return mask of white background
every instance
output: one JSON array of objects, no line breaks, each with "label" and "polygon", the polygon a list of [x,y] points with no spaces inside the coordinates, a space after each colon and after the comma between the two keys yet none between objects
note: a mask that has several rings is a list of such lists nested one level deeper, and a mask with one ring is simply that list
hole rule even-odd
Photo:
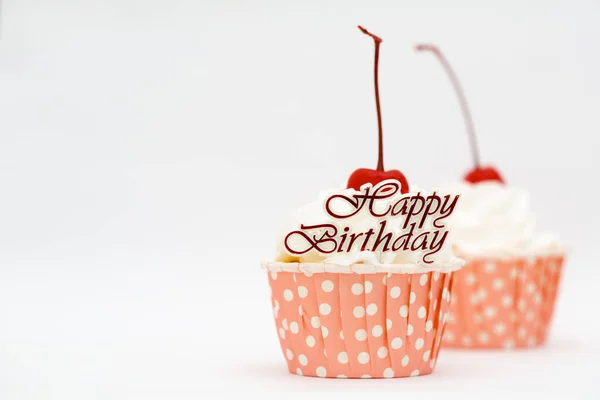
[{"label": "white background", "polygon": [[[599,355],[597,225],[599,221],[595,187],[599,171],[600,56],[598,52],[600,5],[595,1],[300,1],[62,1],[4,0],[0,48],[0,399],[212,399],[231,392],[281,398],[284,392],[322,393],[326,396],[399,398],[408,393],[435,393],[431,398],[508,396],[533,398],[531,393],[566,394],[578,399],[598,399]],[[412,52],[415,41],[432,41],[441,46],[458,72],[472,106],[484,161],[498,166],[509,184],[530,190],[540,229],[554,229],[571,249],[550,341],[545,349],[512,353],[443,351],[434,374],[412,379],[365,381],[311,379],[288,375],[274,329],[267,282],[258,262],[272,255],[281,218],[325,188],[343,184],[356,167],[376,167],[376,125],[372,81],[372,42],[355,28],[360,23],[383,38],[380,76],[387,169],[400,168],[410,180],[423,188],[461,177],[470,166],[470,155],[459,110],[449,82],[432,56]]]}]

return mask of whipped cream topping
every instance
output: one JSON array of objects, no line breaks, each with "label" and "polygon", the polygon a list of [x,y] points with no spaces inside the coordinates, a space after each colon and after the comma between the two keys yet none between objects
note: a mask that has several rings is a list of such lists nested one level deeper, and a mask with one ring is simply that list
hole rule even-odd
[{"label": "whipped cream topping", "polygon": [[526,191],[511,187],[495,181],[486,181],[474,184],[466,182],[457,182],[445,184],[438,188],[440,192],[459,194],[460,198],[454,212],[448,219],[448,225],[458,254],[466,256],[524,256],[565,251],[555,234],[547,232],[536,232],[536,225],[535,216],[530,207],[530,197]]},{"label": "whipped cream topping", "polygon": [[[278,236],[275,262],[284,263],[301,263],[308,264],[323,263],[347,267],[358,264],[363,264],[375,266],[393,266],[401,266],[402,271],[412,268],[424,268],[428,270],[435,270],[436,266],[442,269],[456,269],[462,266],[462,261],[454,256],[452,249],[451,234],[447,237],[440,249],[434,254],[427,256],[428,261],[434,261],[430,264],[423,264],[423,256],[429,251],[415,250],[405,250],[401,248],[397,251],[363,251],[359,248],[354,248],[347,252],[337,252],[329,254],[324,254],[312,249],[305,254],[297,255],[290,254],[286,249],[284,244],[287,235],[291,232],[299,229],[301,225],[335,224],[339,221],[330,216],[325,210],[324,204],[329,197],[335,194],[339,194],[350,197],[361,192],[352,189],[338,188],[326,190],[320,193],[317,200],[301,207],[291,214],[284,224]],[[350,225],[353,231],[365,232],[372,228],[376,232],[383,220],[374,217],[366,211],[366,206],[361,211],[349,218],[343,220],[343,225]],[[401,198],[412,196],[419,192],[422,196],[426,196],[430,193],[411,185],[411,192],[395,196],[378,202],[375,209],[380,212],[386,209]],[[400,229],[405,219],[401,216],[385,216],[388,231],[399,235],[406,231]],[[419,229],[414,229],[414,235],[430,230],[433,222],[437,215],[426,216],[424,225]],[[372,243],[375,239],[374,235],[367,243]]]}]

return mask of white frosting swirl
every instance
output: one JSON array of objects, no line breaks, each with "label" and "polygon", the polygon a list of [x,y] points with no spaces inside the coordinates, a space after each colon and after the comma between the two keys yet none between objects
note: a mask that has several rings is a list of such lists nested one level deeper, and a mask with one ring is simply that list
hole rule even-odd
[{"label": "white frosting swirl", "polygon": [[530,208],[530,198],[526,191],[510,187],[496,181],[485,181],[475,184],[464,182],[458,182],[442,185],[439,190],[448,193],[461,194],[454,213],[448,219],[448,224],[456,247],[460,255],[473,256],[512,256],[531,255],[564,250],[556,236],[547,232],[535,233],[535,217]]},{"label": "white frosting swirl", "polygon": [[[338,252],[331,254],[322,254],[313,249],[306,253],[298,256],[289,254],[284,245],[287,234],[300,228],[301,224],[308,225],[335,223],[335,219],[326,213],[324,206],[326,199],[335,194],[340,194],[350,197],[361,192],[352,189],[339,188],[326,190],[320,193],[317,200],[297,209],[283,226],[277,238],[276,262],[293,263],[328,263],[343,266],[350,266],[356,264],[366,264],[378,266],[391,265],[402,265],[403,270],[413,267],[424,267],[434,270],[436,265],[462,265],[462,260],[457,260],[452,251],[451,235],[445,240],[444,244],[438,252],[426,257],[433,264],[422,264],[423,255],[429,251],[418,250],[414,251],[401,249],[397,251],[360,251],[360,249],[353,249],[349,252]],[[365,232],[371,228],[376,232],[382,220],[374,217],[363,207],[360,212],[353,216],[344,220],[343,224],[351,227],[352,231]],[[382,212],[401,197],[414,195],[419,193],[423,196],[427,196],[429,192],[417,188],[411,185],[411,192],[403,195],[399,193],[395,196],[385,200],[379,200],[375,208],[377,212]],[[407,231],[401,231],[400,226],[404,220],[403,216],[394,217],[386,216],[387,230],[396,235]],[[422,229],[415,229],[415,236],[431,228],[435,215],[428,216]],[[373,243],[373,237],[368,243]]]}]

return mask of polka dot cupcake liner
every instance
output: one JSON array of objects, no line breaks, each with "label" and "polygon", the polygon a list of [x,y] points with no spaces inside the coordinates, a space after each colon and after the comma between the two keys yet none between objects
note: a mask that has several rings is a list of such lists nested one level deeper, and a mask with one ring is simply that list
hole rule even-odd
[{"label": "polka dot cupcake liner", "polygon": [[446,321],[454,272],[392,273],[329,273],[269,271],[269,281],[272,292],[272,303],[276,327],[282,351],[290,372],[298,375],[333,378],[386,378],[405,377],[429,374],[434,369],[440,348],[444,326]]},{"label": "polka dot cupcake liner", "polygon": [[523,258],[501,259],[478,259],[468,260],[464,268],[455,273],[450,314],[442,345],[451,347],[488,349],[493,348],[520,348],[540,346],[545,343],[553,314],[561,273],[565,258],[564,253]]}]

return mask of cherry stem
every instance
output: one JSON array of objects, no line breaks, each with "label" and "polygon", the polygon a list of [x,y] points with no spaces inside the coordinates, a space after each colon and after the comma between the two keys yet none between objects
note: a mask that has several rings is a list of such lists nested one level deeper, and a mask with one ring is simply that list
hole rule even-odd
[{"label": "cherry stem", "polygon": [[431,44],[420,44],[414,47],[416,51],[428,51],[434,54],[442,65],[447,74],[450,79],[459,100],[472,152],[473,160],[476,168],[479,168],[480,164],[479,150],[478,147],[473,120],[470,111],[464,92],[454,71],[441,51],[435,46]]},{"label": "cherry stem", "polygon": [[383,156],[383,145],[382,122],[381,110],[379,94],[378,75],[379,52],[380,46],[382,39],[375,35],[371,33],[361,26],[357,27],[365,34],[373,38],[375,45],[374,72],[374,80],[378,125],[379,153],[378,158],[377,171],[384,171]]}]

